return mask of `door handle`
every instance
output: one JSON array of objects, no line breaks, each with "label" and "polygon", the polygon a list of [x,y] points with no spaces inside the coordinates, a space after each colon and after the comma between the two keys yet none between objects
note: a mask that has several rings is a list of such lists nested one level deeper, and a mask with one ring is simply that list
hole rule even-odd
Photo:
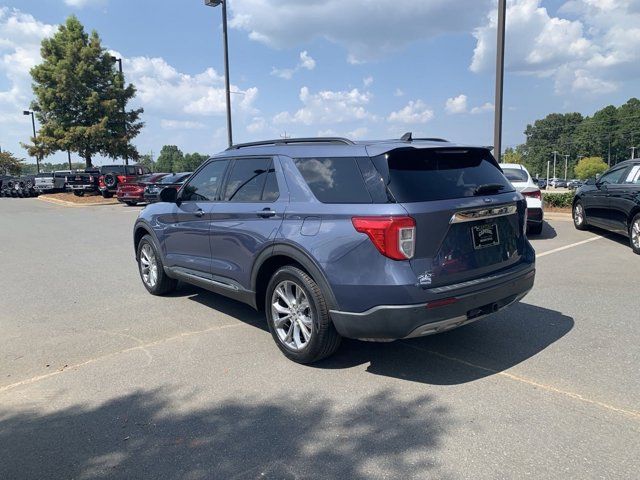
[{"label": "door handle", "polygon": [[202,209],[198,209],[194,214],[195,214],[195,216],[199,217],[203,217],[204,215],[204,211]]},{"label": "door handle", "polygon": [[266,218],[270,218],[276,216],[276,212],[269,208],[265,208],[265,209],[257,211],[256,213],[259,217]]}]

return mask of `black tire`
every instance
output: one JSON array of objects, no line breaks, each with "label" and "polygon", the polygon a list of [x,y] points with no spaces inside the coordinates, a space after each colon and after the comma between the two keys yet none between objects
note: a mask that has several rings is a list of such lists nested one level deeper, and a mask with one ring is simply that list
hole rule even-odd
[{"label": "black tire", "polygon": [[527,231],[528,235],[539,235],[542,233],[543,229],[543,224],[542,222],[538,224],[533,224],[529,226]]},{"label": "black tire", "polygon": [[[574,225],[577,230],[583,231],[588,229],[588,223],[585,210],[582,202],[578,200],[574,204],[572,210],[572,214]],[[582,213],[581,217],[582,219],[581,221],[579,220],[578,209],[580,209]]]},{"label": "black tire", "polygon": [[[143,284],[149,293],[153,295],[160,296],[165,295],[175,290],[177,286],[177,280],[168,277],[164,271],[164,267],[161,256],[151,236],[146,234],[141,240],[138,246],[137,252],[138,268],[141,279]],[[156,283],[152,285],[145,280],[143,269],[143,258],[142,260],[143,248],[148,245],[155,256],[155,260],[157,263],[157,279]]]},{"label": "black tire", "polygon": [[83,197],[85,193],[84,191],[74,190],[73,192],[74,196],[81,197]]},{"label": "black tire", "polygon": [[[340,345],[341,338],[331,321],[324,294],[316,282],[306,273],[300,269],[293,266],[284,266],[275,273],[269,282],[266,293],[265,308],[268,326],[274,340],[285,356],[295,362],[302,364],[310,364],[332,355]],[[310,338],[303,347],[297,350],[289,347],[279,336],[274,321],[272,309],[272,299],[277,286],[286,281],[293,283],[297,289],[301,287],[307,299],[311,316],[312,329]]]},{"label": "black tire", "polygon": [[101,193],[103,198],[105,199],[109,199],[113,197],[113,194],[110,192],[106,191],[102,191]]},{"label": "black tire", "polygon": [[[629,228],[629,232],[630,244],[632,249],[635,254],[640,255],[640,243],[634,243],[636,242],[640,242],[640,240],[635,239],[639,237],[634,237],[634,228],[640,229],[640,212],[634,216],[631,222]],[[640,233],[636,232],[636,234],[640,236]]]},{"label": "black tire", "polygon": [[104,176],[104,184],[110,189],[115,189],[117,186],[118,182],[118,178],[116,174],[113,173],[109,173]]},{"label": "black tire", "polygon": [[133,207],[137,205],[137,202],[133,201],[127,201],[124,203],[128,206]]}]

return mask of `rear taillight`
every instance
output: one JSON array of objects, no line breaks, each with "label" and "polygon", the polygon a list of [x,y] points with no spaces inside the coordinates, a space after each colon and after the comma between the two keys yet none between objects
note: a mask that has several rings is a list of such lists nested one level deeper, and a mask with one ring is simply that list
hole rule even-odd
[{"label": "rear taillight", "polygon": [[352,218],[352,223],[357,231],[368,235],[375,247],[384,255],[389,258],[396,260],[405,260],[413,258],[415,251],[416,230],[415,225],[415,220],[410,217],[356,217]]},{"label": "rear taillight", "polygon": [[534,191],[522,192],[522,195],[526,197],[533,198],[540,200],[542,199],[540,190],[536,190]]}]

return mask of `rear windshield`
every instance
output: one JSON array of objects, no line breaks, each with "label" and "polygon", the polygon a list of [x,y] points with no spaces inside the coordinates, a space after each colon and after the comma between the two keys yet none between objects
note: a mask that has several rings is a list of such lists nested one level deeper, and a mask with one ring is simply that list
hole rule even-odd
[{"label": "rear windshield", "polygon": [[511,182],[528,182],[529,178],[527,172],[521,169],[513,168],[503,168],[503,172],[506,178]]},{"label": "rear windshield", "polygon": [[101,168],[103,174],[114,173],[124,173],[124,166],[119,166],[115,165],[117,166],[105,166]]},{"label": "rear windshield", "polygon": [[470,197],[477,195],[477,188],[483,186],[496,186],[494,190],[482,192],[481,195],[514,191],[512,186],[499,169],[490,153],[484,149],[416,149],[410,148],[396,150],[373,159],[375,165],[385,181],[390,192],[398,202],[407,203]]}]

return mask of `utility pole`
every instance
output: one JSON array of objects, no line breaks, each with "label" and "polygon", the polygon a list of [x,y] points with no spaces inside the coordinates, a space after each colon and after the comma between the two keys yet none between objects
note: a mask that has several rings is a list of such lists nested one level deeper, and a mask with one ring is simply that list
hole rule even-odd
[{"label": "utility pole", "polygon": [[506,0],[498,0],[498,14],[497,37],[496,82],[494,133],[494,151],[498,162],[501,162],[502,150],[502,136],[504,81],[505,38],[506,24]]},{"label": "utility pole", "polygon": [[550,166],[550,161],[548,161],[547,168],[547,180],[546,187],[548,190],[549,186],[549,182]]},{"label": "utility pole", "polygon": [[[122,110],[123,120],[123,133],[125,145],[124,156],[125,165],[129,164],[127,151],[126,150],[128,147],[127,132],[126,109],[126,105],[123,100]],[[112,56],[111,58],[114,62],[118,63],[119,74],[123,84],[123,90],[125,87],[125,80],[123,72],[122,59]]]},{"label": "utility pole", "polygon": [[564,178],[565,182],[567,180],[568,168],[568,161],[569,155],[564,155],[565,159],[565,171]]},{"label": "utility pole", "polygon": [[630,149],[632,152],[632,159],[635,159],[635,152],[637,148],[637,147],[633,146],[635,147],[630,147]]},{"label": "utility pole", "polygon": [[[553,164],[553,178],[556,179],[556,168],[557,158],[558,152],[556,151],[553,152],[554,157]],[[554,183],[554,189],[555,187],[555,181]]]},{"label": "utility pole", "polygon": [[70,150],[67,150],[68,156],[68,160],[69,170],[72,170],[72,164]]}]

